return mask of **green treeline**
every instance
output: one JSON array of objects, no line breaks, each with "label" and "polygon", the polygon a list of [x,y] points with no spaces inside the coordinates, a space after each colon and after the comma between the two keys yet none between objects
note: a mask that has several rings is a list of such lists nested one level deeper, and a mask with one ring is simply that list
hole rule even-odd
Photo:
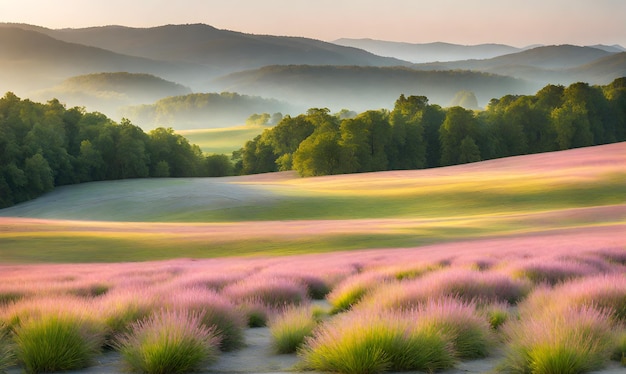
[{"label": "green treeline", "polygon": [[295,117],[285,116],[275,127],[268,129],[233,154],[237,174],[248,174],[287,170],[295,170],[302,176],[309,176],[404,169],[416,169],[452,165],[510,156],[552,151],[617,142],[626,140],[626,78],[620,78],[605,86],[591,86],[585,83],[576,83],[567,87],[548,85],[535,94],[526,96],[510,95],[491,100],[485,111],[471,111],[458,106],[444,109],[437,105],[430,105],[424,96],[400,96],[392,110],[370,110],[346,119],[345,112],[332,116],[327,109],[310,109],[307,113]]},{"label": "green treeline", "polygon": [[99,113],[87,113],[81,108],[66,109],[57,99],[44,104],[21,99],[8,92],[0,101],[0,208],[35,198],[57,186],[84,182],[130,178],[153,177],[216,176],[232,174],[232,165],[228,157],[223,155],[204,156],[198,146],[191,145],[183,136],[174,133],[172,129],[158,128],[146,134],[142,129],[125,120],[118,124]]},{"label": "green treeline", "polygon": [[32,199],[60,185],[125,178],[219,176],[293,170],[304,176],[436,167],[510,156],[559,150],[616,142],[626,140],[626,78],[620,78],[605,86],[591,86],[581,82],[567,87],[548,85],[534,95],[524,96],[509,95],[491,101],[485,111],[472,111],[460,107],[444,108],[429,104],[425,96],[400,96],[392,110],[371,110],[358,114],[345,110],[332,116],[327,109],[314,108],[296,117],[285,116],[273,127],[266,130],[230,157],[225,155],[208,155],[169,128],[158,128],[147,133],[126,119],[118,123],[97,112],[89,113],[78,107],[68,109],[56,99],[43,104],[21,99],[9,92],[0,101],[0,208]]}]

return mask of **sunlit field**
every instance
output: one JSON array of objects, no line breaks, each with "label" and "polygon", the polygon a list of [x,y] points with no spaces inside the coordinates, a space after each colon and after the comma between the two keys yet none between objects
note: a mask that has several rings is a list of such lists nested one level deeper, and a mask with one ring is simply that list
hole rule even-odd
[{"label": "sunlit field", "polygon": [[232,152],[240,149],[245,142],[250,140],[261,134],[266,127],[254,125],[244,125],[224,128],[189,130],[177,130],[177,133],[188,139],[191,144],[196,144],[201,148],[203,152],[210,154],[222,154],[231,155]]},{"label": "sunlit field", "polygon": [[389,172],[308,178],[299,178],[290,172],[239,177],[126,180],[92,183],[62,187],[38,199],[0,211],[0,252],[3,262],[99,262],[142,261],[186,257],[201,258],[250,255],[277,255],[362,249],[413,247],[428,244],[494,237],[534,235],[562,230],[574,231],[598,227],[620,229],[626,222],[626,143],[544,154],[508,158],[467,165],[427,170]]},{"label": "sunlit field", "polygon": [[[621,372],[626,359],[626,143],[504,159],[440,169],[363,174],[300,179],[291,173],[212,179],[167,179],[106,182],[64,187],[31,202],[0,210],[0,371],[55,372],[97,366],[101,372],[112,373],[127,370],[149,373],[202,371],[225,372],[275,372],[293,370],[348,373],[414,372],[605,373]],[[259,336],[268,336],[267,348],[254,348]]]}]

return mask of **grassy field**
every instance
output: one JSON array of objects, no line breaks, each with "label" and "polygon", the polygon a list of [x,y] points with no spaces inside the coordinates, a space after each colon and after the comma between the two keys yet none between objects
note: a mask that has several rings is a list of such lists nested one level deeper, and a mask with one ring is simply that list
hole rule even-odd
[{"label": "grassy field", "polygon": [[276,255],[361,249],[413,247],[434,243],[500,236],[525,235],[558,230],[576,230],[589,227],[623,227],[626,223],[626,170],[626,143],[544,154],[516,157],[438,169],[346,175],[303,179],[290,172],[243,177],[128,180],[93,183],[62,187],[36,200],[0,211],[0,258],[4,262],[77,262],[138,261],[186,257],[213,257],[251,255]]},{"label": "grassy field", "polygon": [[234,127],[211,129],[187,130],[178,130],[177,133],[188,139],[190,143],[198,145],[205,153],[214,154],[224,154],[229,155],[234,151],[240,149],[247,142],[263,132],[266,127],[260,126],[253,126],[243,125]]}]

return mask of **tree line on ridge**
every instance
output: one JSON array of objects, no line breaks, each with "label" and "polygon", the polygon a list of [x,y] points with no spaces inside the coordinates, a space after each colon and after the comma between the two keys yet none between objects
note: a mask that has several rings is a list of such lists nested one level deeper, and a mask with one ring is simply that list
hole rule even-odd
[{"label": "tree line on ridge", "polygon": [[593,86],[578,82],[567,87],[548,85],[534,95],[508,95],[491,101],[484,111],[474,111],[458,107],[444,108],[429,103],[425,96],[400,96],[392,110],[370,110],[359,114],[345,110],[334,115],[327,108],[313,108],[298,116],[284,116],[278,123],[250,141],[231,155],[207,155],[170,128],[157,128],[147,133],[124,118],[119,124],[97,112],[89,113],[78,107],[68,109],[55,99],[43,104],[21,99],[9,92],[0,101],[0,208],[32,199],[60,185],[116,179],[154,177],[200,177],[251,174],[295,169],[302,176],[312,176],[390,170],[430,168],[510,156],[567,149],[622,141],[626,140],[626,78],[620,78],[605,86]]}]

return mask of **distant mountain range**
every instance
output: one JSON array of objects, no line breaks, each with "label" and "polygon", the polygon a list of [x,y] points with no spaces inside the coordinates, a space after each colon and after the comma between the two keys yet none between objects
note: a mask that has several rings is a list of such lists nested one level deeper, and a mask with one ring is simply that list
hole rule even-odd
[{"label": "distant mountain range", "polygon": [[[521,48],[498,44],[464,46],[445,43],[413,44],[360,39],[341,39],[331,43],[305,38],[247,34],[234,31],[222,30],[203,24],[174,25],[146,28],[111,26],[76,29],[51,29],[30,25],[0,23],[0,94],[10,90],[19,95],[44,100],[57,96],[70,105],[85,105],[88,110],[99,110],[116,118],[121,106],[151,104],[164,97],[186,95],[191,93],[228,91],[260,97],[258,104],[277,99],[292,108],[306,108],[316,106],[357,110],[383,107],[390,108],[400,93],[426,95],[432,103],[447,106],[458,91],[473,91],[482,106],[492,98],[507,94],[532,94],[548,83],[568,84],[579,80],[594,84],[605,84],[618,77],[626,76],[626,53],[622,46],[533,46]],[[243,115],[243,110],[237,110],[237,119]],[[255,111],[263,109],[255,105]]]},{"label": "distant mountain range", "polygon": [[[381,56],[393,57],[416,63],[459,61],[461,60],[488,59],[508,54],[520,52],[542,46],[540,45],[533,45],[521,48],[500,44],[461,45],[441,42],[427,43],[410,43],[396,42],[368,39],[355,39],[343,38],[334,41],[335,44],[362,49]],[[606,45],[593,45],[592,48],[599,49],[613,53],[625,52],[626,48],[619,45],[608,46]]]}]

